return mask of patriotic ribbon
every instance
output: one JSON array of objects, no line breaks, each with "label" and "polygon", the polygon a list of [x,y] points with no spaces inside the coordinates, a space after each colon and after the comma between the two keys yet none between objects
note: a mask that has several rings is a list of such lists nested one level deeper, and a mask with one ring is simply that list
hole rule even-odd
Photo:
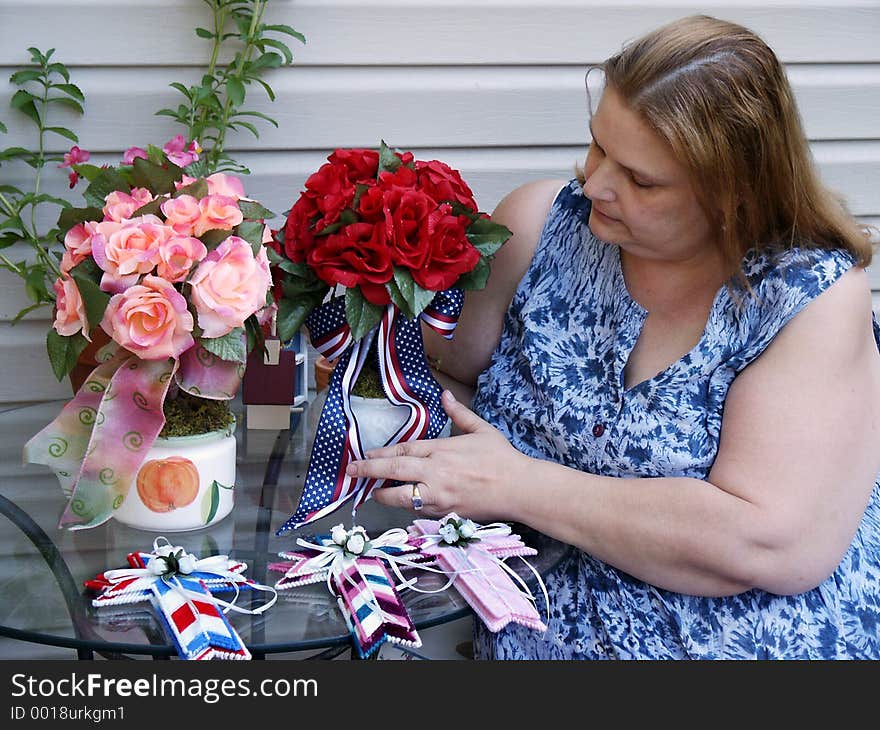
[{"label": "patriotic ribbon", "polygon": [[410,531],[423,539],[421,550],[434,557],[438,565],[454,575],[455,587],[490,631],[497,632],[509,623],[514,622],[539,631],[545,631],[547,627],[536,610],[536,599],[523,579],[503,561],[510,557],[520,557],[536,578],[544,599],[549,621],[549,599],[546,588],[539,574],[523,557],[537,555],[536,549],[525,546],[519,535],[513,534],[510,526],[504,523],[478,525],[468,520],[461,520],[454,512],[439,520],[415,519]]},{"label": "patriotic ribbon", "polygon": [[415,579],[406,580],[400,571],[405,568],[428,568],[423,564],[434,559],[422,551],[422,540],[412,537],[404,529],[394,528],[371,540],[360,525],[347,531],[340,523],[330,535],[319,535],[312,542],[299,537],[296,542],[305,550],[279,553],[287,562],[270,564],[269,569],[286,572],[274,585],[280,591],[308,584],[326,581],[329,591],[337,597],[337,603],[349,629],[355,647],[362,658],[370,656],[386,641],[416,648],[421,646],[421,639],[400,598],[399,589],[414,587]]},{"label": "patriotic ribbon", "polygon": [[[246,565],[223,554],[199,559],[178,547],[171,546],[167,539],[160,536],[153,542],[153,551],[131,553],[126,557],[130,567],[107,571],[84,583],[86,587],[101,594],[91,602],[95,607],[128,604],[150,601],[158,612],[182,659],[193,660],[226,659],[251,659],[250,653],[225,616],[230,610],[251,615],[265,612],[276,602],[277,594],[274,588],[259,584],[243,576]],[[271,592],[272,598],[256,609],[246,609],[235,605],[242,589]],[[232,601],[224,601],[213,594],[234,591]]]},{"label": "patriotic ribbon", "polygon": [[432,375],[425,357],[419,318],[448,339],[456,326],[464,296],[460,289],[448,289],[436,295],[429,306],[414,320],[407,319],[394,304],[387,305],[379,324],[359,341],[353,339],[345,316],[344,297],[335,298],[314,309],[306,320],[312,345],[327,359],[338,359],[328,386],[328,391],[317,429],[302,494],[296,512],[276,531],[278,535],[316,520],[334,511],[352,498],[352,514],[368,499],[373,489],[382,485],[385,480],[349,477],[345,472],[347,464],[364,457],[357,420],[350,403],[351,390],[364,365],[374,337],[378,337],[378,368],[387,399],[393,404],[409,406],[410,414],[407,420],[385,445],[419,439],[437,438],[446,424],[447,417],[440,403],[441,388]]},{"label": "patriotic ribbon", "polygon": [[234,394],[242,375],[241,364],[221,360],[197,345],[186,352],[179,359],[143,360],[121,349],[111,358],[95,368],[75,395],[63,408],[59,416],[26,443],[23,454],[24,462],[48,465],[54,472],[68,501],[59,523],[59,528],[80,529],[93,527],[104,523],[122,503],[139,469],[165,423],[163,407],[173,376],[184,390],[205,398],[228,399]]}]

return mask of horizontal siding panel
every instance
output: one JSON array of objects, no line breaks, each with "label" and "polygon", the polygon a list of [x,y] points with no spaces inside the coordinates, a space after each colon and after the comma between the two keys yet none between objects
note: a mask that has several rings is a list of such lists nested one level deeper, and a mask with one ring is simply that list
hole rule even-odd
[{"label": "horizontal siding panel", "polygon": [[0,348],[0,369],[4,374],[0,387],[0,402],[30,402],[50,399],[70,397],[71,393],[69,382],[58,382],[51,370],[47,357],[45,342],[48,322],[21,322],[14,326],[0,322],[0,337],[3,344]]},{"label": "horizontal siding panel", "polygon": [[[372,2],[356,0],[277,0],[269,5],[266,21],[290,24],[306,36],[308,44],[290,43],[299,65],[398,65],[404,58],[407,64],[577,64],[599,61],[619,49],[621,43],[674,18],[703,11],[746,25],[762,35],[786,62],[849,62],[880,61],[878,3],[871,0],[802,2],[798,0],[705,2],[641,2],[506,0],[439,0],[416,2]],[[209,12],[201,3],[181,3],[176,0],[93,0],[89,2],[62,0],[0,0],[0,65],[15,65],[26,45],[57,48],[60,60],[74,65],[116,65],[126,58],[148,63],[152,58],[173,66],[202,64],[208,55],[209,44],[193,35],[195,25],[208,25]],[[83,42],[82,33],[58,32],[84,28],[101,30],[90,42]]]},{"label": "horizontal siding panel", "polygon": [[[584,67],[504,68],[427,68],[414,70],[401,68],[290,68],[266,76],[278,96],[273,104],[258,87],[253,87],[246,107],[277,119],[279,127],[255,120],[260,139],[247,132],[231,133],[226,148],[233,150],[375,146],[382,137],[396,146],[470,147],[576,145],[588,138]],[[158,109],[177,106],[183,97],[169,86],[170,81],[196,82],[193,70],[183,74],[156,67],[132,69],[80,69],[72,78],[86,94],[86,115],[80,118],[56,108],[57,120],[77,132],[83,149],[109,152],[151,142],[159,144],[184,129],[167,118],[154,115]],[[829,67],[810,65],[788,69],[808,135],[812,139],[868,139],[877,137],[880,114],[880,66],[848,65]],[[33,126],[11,110],[3,115],[10,129],[2,144],[32,147],[35,143]],[[66,150],[71,143],[55,134],[47,137],[53,151]],[[0,109],[6,109],[14,88],[10,85],[0,91]],[[0,67],[0,77],[7,77],[13,69]],[[590,89],[596,99],[599,86]]]}]

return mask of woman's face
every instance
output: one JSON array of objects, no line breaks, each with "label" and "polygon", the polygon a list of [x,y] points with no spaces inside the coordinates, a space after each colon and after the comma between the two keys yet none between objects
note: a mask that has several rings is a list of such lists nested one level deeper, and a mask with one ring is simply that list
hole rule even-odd
[{"label": "woman's face", "polygon": [[693,190],[685,167],[674,155],[670,146],[627,106],[617,91],[608,86],[591,121],[593,139],[586,159],[584,192],[592,201],[589,225],[594,234],[636,256],[669,262],[687,261],[717,252],[714,234]]}]

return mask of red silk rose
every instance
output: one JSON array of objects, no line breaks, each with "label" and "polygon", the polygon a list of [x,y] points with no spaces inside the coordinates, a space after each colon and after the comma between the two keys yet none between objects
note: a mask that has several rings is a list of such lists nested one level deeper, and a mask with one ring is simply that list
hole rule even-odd
[{"label": "red silk rose", "polygon": [[393,303],[408,319],[418,316],[436,293],[454,286],[464,289],[482,289],[489,274],[488,261],[512,233],[478,210],[472,191],[457,171],[441,161],[416,161],[412,153],[395,151],[382,144],[378,151],[366,149],[336,149],[319,169],[307,179],[304,189],[290,210],[272,261],[280,286],[278,329],[283,340],[293,336],[311,310],[323,302],[329,290],[345,286],[346,312],[357,313],[357,323],[350,323],[356,340],[378,322],[383,307]]}]

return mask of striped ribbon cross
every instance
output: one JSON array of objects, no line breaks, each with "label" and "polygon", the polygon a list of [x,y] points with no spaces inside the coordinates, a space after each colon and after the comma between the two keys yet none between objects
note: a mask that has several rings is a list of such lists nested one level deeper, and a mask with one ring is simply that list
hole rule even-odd
[{"label": "striped ribbon cross", "polygon": [[[95,607],[152,602],[181,659],[194,660],[226,659],[231,660],[248,660],[251,655],[225,614],[231,610],[248,614],[261,614],[273,605],[277,596],[273,588],[259,584],[243,576],[246,565],[223,554],[200,559],[188,555],[189,564],[168,561],[168,555],[184,555],[183,549],[172,547],[163,536],[154,540],[153,553],[135,552],[127,556],[128,568],[107,571],[84,583],[86,587],[100,594],[91,602]],[[234,605],[241,590],[265,591],[273,594],[271,599],[255,609],[247,609]],[[234,593],[232,601],[224,601],[215,594]]]}]

